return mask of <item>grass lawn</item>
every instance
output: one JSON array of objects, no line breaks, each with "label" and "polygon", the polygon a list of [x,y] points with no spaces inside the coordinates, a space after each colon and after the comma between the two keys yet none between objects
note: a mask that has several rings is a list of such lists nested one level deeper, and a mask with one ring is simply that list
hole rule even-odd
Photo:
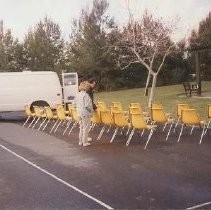
[{"label": "grass lawn", "polygon": [[[211,98],[186,97],[183,86],[180,84],[181,85],[177,85],[157,87],[155,93],[154,103],[162,103],[166,112],[170,112],[174,115],[176,115],[176,104],[181,103],[187,103],[193,108],[197,109],[202,119],[206,119],[207,117],[207,104],[211,104]],[[127,110],[130,102],[139,102],[143,107],[147,107],[148,97],[144,97],[144,88],[135,88],[137,89],[132,89],[116,91],[108,92],[103,92],[95,93],[95,101],[101,100],[106,102],[107,105],[110,105],[112,101],[120,101],[122,104],[125,110]],[[211,92],[211,81],[205,81],[207,82],[202,82],[202,95],[207,92]],[[195,95],[194,93],[193,96]]]}]

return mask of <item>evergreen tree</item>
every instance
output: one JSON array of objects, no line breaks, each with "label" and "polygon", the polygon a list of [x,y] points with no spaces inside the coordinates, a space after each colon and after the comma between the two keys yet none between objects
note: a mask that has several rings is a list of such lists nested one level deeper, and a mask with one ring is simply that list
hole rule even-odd
[{"label": "evergreen tree", "polygon": [[14,39],[11,33],[11,30],[4,27],[3,21],[0,21],[0,71],[14,71],[18,70],[16,68],[15,51],[15,47],[17,46],[18,42],[18,40],[14,40]]},{"label": "evergreen tree", "polygon": [[69,70],[77,72],[84,77],[93,77],[100,83],[103,88],[110,86],[109,81],[109,75],[115,67],[114,60],[114,56],[115,56],[112,52],[112,48],[109,47],[109,41],[111,41],[111,36],[108,35],[115,29],[114,20],[105,14],[109,6],[107,0],[94,0],[93,5],[91,10],[87,9],[82,9],[80,17],[78,20],[76,19],[73,20],[72,32],[70,36],[70,42],[67,54],[69,61]]},{"label": "evergreen tree", "polygon": [[61,37],[61,31],[59,25],[55,23],[51,20],[49,18],[45,17],[43,21],[41,21],[36,25],[34,29],[29,31],[25,38],[24,43],[24,49],[26,53],[27,63],[28,68],[33,71],[39,71],[37,70],[48,71],[48,70],[53,71],[60,72],[62,63],[62,57],[64,44],[64,40]]}]

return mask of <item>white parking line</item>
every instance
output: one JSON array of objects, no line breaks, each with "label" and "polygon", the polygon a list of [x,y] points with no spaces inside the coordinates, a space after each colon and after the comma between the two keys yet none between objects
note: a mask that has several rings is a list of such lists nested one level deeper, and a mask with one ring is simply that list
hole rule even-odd
[{"label": "white parking line", "polygon": [[53,178],[59,182],[60,182],[69,187],[70,188],[71,188],[79,193],[80,193],[86,197],[94,201],[107,209],[113,209],[112,207],[108,205],[94,197],[90,195],[76,187],[72,185],[61,179],[55,175],[51,173],[31,162],[23,157],[12,151],[6,147],[0,144],[0,147],[17,157],[19,158],[30,165],[39,170],[43,172]]},{"label": "white parking line", "polygon": [[195,209],[209,205],[211,205],[211,202],[207,202],[205,203],[199,204],[185,209],[189,210],[194,209]]}]

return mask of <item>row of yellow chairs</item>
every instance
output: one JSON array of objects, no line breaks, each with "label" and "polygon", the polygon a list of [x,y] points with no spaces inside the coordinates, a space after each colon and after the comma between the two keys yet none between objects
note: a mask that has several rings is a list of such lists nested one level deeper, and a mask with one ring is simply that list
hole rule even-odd
[{"label": "row of yellow chairs", "polygon": [[34,112],[31,111],[29,105],[25,105],[25,112],[28,116],[26,120],[22,126],[26,126],[28,122],[28,128],[33,127],[31,128],[35,128],[39,121],[41,121],[38,130],[42,129],[43,131],[46,128],[50,121],[54,122],[52,127],[50,131],[50,133],[54,132],[55,133],[61,124],[66,125],[66,127],[63,133],[63,136],[73,121],[74,119],[74,122],[71,128],[69,133],[71,133],[72,129],[74,128],[76,124],[79,120],[77,115],[76,110],[73,106],[69,105],[68,107],[68,111],[65,110],[62,104],[58,104],[56,107],[56,111],[55,112],[48,106],[44,107],[34,106]]},{"label": "row of yellow chairs", "polygon": [[[141,107],[139,103],[131,103],[129,107],[129,111],[128,112],[124,112],[120,103],[114,102],[116,103],[112,103],[112,105],[109,110],[106,105],[102,102],[98,102],[97,104],[99,116],[100,116],[103,125],[104,125],[98,137],[98,141],[100,139],[105,130],[107,126],[111,127],[113,125],[116,127],[111,139],[110,142],[114,142],[113,141],[119,129],[122,129],[126,127],[128,128],[128,131],[131,129],[131,131],[127,141],[126,144],[128,146],[133,136],[135,131],[143,130],[142,131],[141,136],[143,135],[144,131],[145,130],[149,130],[149,134],[144,148],[146,149],[147,146],[155,129],[158,126],[155,124],[161,123],[165,123],[165,128],[167,124],[170,124],[170,126],[166,139],[167,140],[173,125],[173,120],[167,116],[164,112],[164,111],[160,105],[154,105],[151,112],[152,115],[150,119],[150,117],[148,112],[144,112]],[[127,115],[124,114],[127,113]]]},{"label": "row of yellow chairs", "polygon": [[[154,131],[158,124],[164,124],[163,131],[169,123],[169,129],[166,138],[166,142],[174,124],[174,120],[169,113],[165,113],[162,105],[156,105],[154,104],[151,108],[150,113],[143,111],[139,103],[131,103],[129,107],[129,111],[125,112],[122,108],[121,103],[117,102],[113,103],[109,109],[103,101],[97,103],[97,112],[95,112],[92,118],[92,125],[90,130],[94,129],[95,125],[99,125],[103,126],[97,138],[99,141],[108,126],[108,133],[111,127],[116,127],[110,141],[112,143],[118,131],[127,129],[126,134],[129,134],[126,144],[128,146],[135,132],[142,130],[141,137],[145,130],[149,130],[149,134],[144,148],[146,148],[151,138]],[[79,120],[75,107],[69,104],[67,112],[62,105],[57,105],[55,114],[50,107],[34,107],[34,112],[31,112],[29,106],[25,106],[25,110],[28,117],[23,125],[25,126],[31,118],[31,121],[28,126],[29,127],[35,128],[39,121],[42,120],[38,128],[38,130],[42,129],[43,130],[46,128],[50,121],[54,121],[53,127],[51,128],[50,133],[54,131],[54,134],[58,128],[62,123],[66,125],[63,136],[72,123],[71,130],[70,128],[69,134],[71,133],[74,127],[78,124]],[[194,127],[199,126],[202,130],[200,141],[200,145],[203,137],[206,133],[210,124],[210,119],[207,125],[202,121],[200,119],[198,114],[196,110],[192,109],[186,104],[177,104],[177,113],[178,119],[174,127],[174,131],[179,124],[181,124],[181,128],[177,142],[180,141],[183,130],[187,125],[192,125],[191,134],[193,131]],[[208,106],[209,120],[211,117],[211,105]]]},{"label": "row of yellow chairs", "polygon": [[[178,124],[181,124],[181,129],[178,138],[178,142],[180,141],[181,137],[184,127],[191,126],[192,126],[191,133],[192,135],[194,127],[198,127],[201,128],[202,132],[201,133],[199,144],[201,144],[203,136],[206,134],[210,125],[211,120],[211,106],[209,103],[207,114],[208,112],[208,117],[209,121],[206,125],[205,121],[201,120],[199,115],[196,110],[191,108],[188,104],[177,104],[177,113],[176,113],[178,118],[176,123],[174,127],[174,133]],[[174,124],[174,120],[171,116],[170,113],[165,113],[165,112],[162,105],[160,104],[153,104],[151,108],[150,113],[146,112],[143,112],[139,103],[131,103],[129,107],[129,118],[131,122],[131,110],[136,110],[136,113],[143,114],[141,115],[145,116],[145,121],[147,117],[151,122],[151,124],[164,124],[163,131],[167,125],[168,124],[170,124],[169,130],[166,137],[166,142],[168,138]],[[116,102],[112,104],[110,112],[114,112],[114,113],[118,111],[120,112],[122,111],[122,107],[120,102]],[[101,110],[108,110],[108,109],[105,103],[101,101],[97,103],[98,109]],[[98,137],[99,139],[104,131],[104,129],[103,129]],[[111,141],[112,141],[118,129],[116,129]],[[134,132],[132,130],[131,136],[132,136]],[[129,141],[126,143],[129,144]]]}]

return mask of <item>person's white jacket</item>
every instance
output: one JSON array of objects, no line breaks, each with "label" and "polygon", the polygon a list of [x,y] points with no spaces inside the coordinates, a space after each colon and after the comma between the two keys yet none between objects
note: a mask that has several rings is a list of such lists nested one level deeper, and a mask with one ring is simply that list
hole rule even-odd
[{"label": "person's white jacket", "polygon": [[78,115],[80,116],[78,117],[91,117],[93,114],[93,110],[92,101],[88,94],[84,91],[82,91],[84,90],[80,91],[76,97],[75,102],[76,107]]}]

